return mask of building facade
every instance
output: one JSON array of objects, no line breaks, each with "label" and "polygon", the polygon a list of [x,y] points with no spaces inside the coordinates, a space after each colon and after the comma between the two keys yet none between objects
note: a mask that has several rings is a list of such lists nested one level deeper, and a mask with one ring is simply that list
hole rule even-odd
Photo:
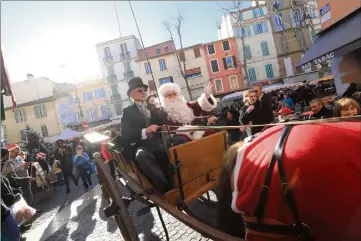
[{"label": "building facade", "polygon": [[236,40],[236,37],[225,39],[209,43],[203,45],[203,49],[205,54],[205,59],[207,64],[209,75],[210,80],[213,86],[213,93],[215,97],[220,97],[226,94],[244,89],[244,84],[243,79],[241,62],[239,58]]},{"label": "building facade", "polygon": [[92,127],[110,122],[110,119],[112,115],[110,106],[108,101],[106,97],[105,85],[103,79],[96,79],[98,80],[89,81],[78,84],[75,89],[69,91],[69,95],[61,98],[57,99],[57,104],[56,106],[58,118],[63,128],[70,127],[77,130],[82,131],[82,123],[86,123],[88,127]]},{"label": "building facade", "polygon": [[101,69],[102,76],[106,85],[105,90],[107,100],[110,102],[110,106],[113,117],[118,118],[120,117],[124,108],[131,104],[131,101],[127,95],[128,85],[128,81],[133,77],[139,75],[138,70],[138,66],[136,62],[138,50],[142,48],[139,40],[133,35],[129,36],[120,38],[100,43],[96,45],[96,49]]},{"label": "building facade", "polygon": [[[168,41],[163,43],[162,43],[145,48],[149,62],[145,58],[145,54],[143,50],[138,52],[138,59],[139,75],[143,80],[144,83],[148,84],[150,93],[156,93],[156,88],[165,83],[171,82],[176,83],[180,86],[182,94],[188,100],[198,98],[203,92],[204,86],[209,79],[206,61],[205,60],[205,54],[201,44],[188,47],[182,50],[184,51],[176,50],[172,41]],[[189,85],[191,94],[189,94],[186,84],[185,78],[183,77],[182,72],[185,75]],[[186,71],[184,71],[183,61],[186,66]],[[178,57],[182,70],[179,67]],[[153,81],[152,74],[153,73],[154,80]]]},{"label": "building facade", "polygon": [[[257,6],[239,10],[227,14],[222,17],[222,22],[218,28],[218,32],[221,39],[232,37],[236,37],[237,45],[241,62],[247,72],[249,82],[253,84],[258,84],[267,83],[279,79],[280,73],[280,69],[277,56],[277,52],[274,35],[272,31],[271,20],[271,15],[268,11],[267,5],[262,4]],[[248,86],[247,81],[244,86]]]}]

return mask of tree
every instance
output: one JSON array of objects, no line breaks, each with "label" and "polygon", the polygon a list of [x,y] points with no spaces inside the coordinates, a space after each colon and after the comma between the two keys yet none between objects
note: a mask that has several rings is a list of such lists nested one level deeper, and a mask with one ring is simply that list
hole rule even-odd
[{"label": "tree", "polygon": [[[184,57],[181,61],[179,54],[179,53],[183,53],[184,56],[184,52],[182,36],[182,29],[184,21],[184,16],[179,10],[176,18],[173,24],[172,24],[167,20],[163,21],[163,24],[168,32],[173,43],[174,47],[174,53],[176,57],[180,71],[181,74],[185,81],[186,85],[187,91],[191,100],[193,100],[191,89],[189,85],[188,80],[186,73],[186,61]],[[172,28],[175,31],[179,39],[180,46],[180,50],[178,51],[177,52],[175,44],[173,34]]]},{"label": "tree", "polygon": [[33,150],[36,149],[40,152],[48,153],[48,151],[41,141],[41,139],[40,134],[29,125],[26,125],[26,126],[22,133],[22,140],[25,140],[25,147],[29,153],[32,153]]}]

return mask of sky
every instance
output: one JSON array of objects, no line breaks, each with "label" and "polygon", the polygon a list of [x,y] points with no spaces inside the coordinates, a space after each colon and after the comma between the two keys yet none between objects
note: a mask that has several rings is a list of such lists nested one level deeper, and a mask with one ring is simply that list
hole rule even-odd
[{"label": "sky", "polygon": [[[100,65],[97,58],[95,44],[120,37],[113,1],[64,1],[60,2],[48,1],[1,1],[1,43],[5,61],[11,81],[16,82],[24,80],[29,72],[36,77],[47,77],[57,82],[70,82],[74,80],[78,82],[100,76]],[[161,21],[174,19],[179,9],[183,13],[185,20],[183,31],[183,39],[184,47],[201,43],[211,42],[218,39],[217,32],[217,22],[221,22],[222,8],[232,8],[233,1],[131,1],[138,22],[145,46],[153,45],[170,39]],[[139,38],[135,23],[132,16],[128,1],[117,1],[116,4],[122,37],[132,34]],[[244,6],[250,4],[246,2]]]}]

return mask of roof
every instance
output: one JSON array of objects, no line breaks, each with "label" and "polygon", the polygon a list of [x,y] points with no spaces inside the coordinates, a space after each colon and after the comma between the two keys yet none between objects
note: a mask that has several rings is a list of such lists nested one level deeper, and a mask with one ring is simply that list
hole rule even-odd
[{"label": "roof", "polygon": [[304,70],[321,63],[331,59],[335,57],[342,56],[356,49],[361,47],[361,31],[359,31],[361,28],[361,8],[360,8],[354,12],[346,17],[342,20],[330,27],[321,32],[319,36],[315,42],[296,66],[298,70]]},{"label": "roof", "polygon": [[104,42],[98,43],[94,46],[99,47],[106,45],[113,44],[111,43],[116,43],[122,41],[124,41],[130,39],[135,39],[137,38],[133,35],[128,35],[130,36],[127,36],[111,40],[106,41]]},{"label": "roof", "polygon": [[[23,103],[19,104],[17,104],[16,108],[20,108],[30,106],[44,103],[54,101],[59,98],[64,97],[69,95],[69,93],[64,93],[56,95],[55,95],[43,98],[36,100]],[[5,108],[5,112],[7,110],[9,110],[13,108],[10,106]]]}]

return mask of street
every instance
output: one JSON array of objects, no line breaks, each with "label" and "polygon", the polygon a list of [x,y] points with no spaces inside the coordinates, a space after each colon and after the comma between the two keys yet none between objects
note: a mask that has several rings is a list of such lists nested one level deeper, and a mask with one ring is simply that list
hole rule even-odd
[{"label": "street", "polygon": [[[85,193],[82,187],[72,187],[72,192],[65,196],[65,187],[61,187],[57,186],[57,191],[52,198],[34,206],[44,211],[38,218],[34,220],[32,227],[24,236],[29,240],[54,241],[60,241],[73,240],[77,241],[104,240],[124,240],[113,217],[107,219],[102,211],[106,203],[102,199],[100,186],[97,182],[97,178],[93,174],[92,179],[95,186]],[[144,207],[144,205],[134,200],[129,207],[129,213],[132,215],[134,223],[137,228],[139,234],[140,240],[146,240],[150,241],[165,240],[165,235],[156,211],[153,207],[151,211],[144,214],[137,214],[137,211]],[[180,222],[162,210],[163,217],[168,229],[170,240],[209,240]]]}]

